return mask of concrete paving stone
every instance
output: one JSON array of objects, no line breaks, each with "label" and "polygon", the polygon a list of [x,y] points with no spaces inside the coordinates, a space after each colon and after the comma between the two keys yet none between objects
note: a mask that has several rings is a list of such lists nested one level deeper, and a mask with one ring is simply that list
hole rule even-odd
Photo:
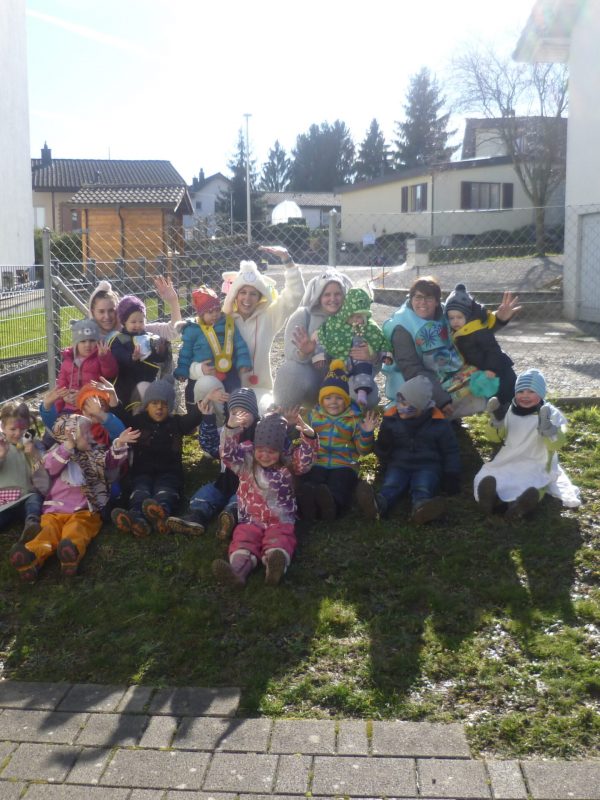
[{"label": "concrete paving stone", "polygon": [[0,797],[4,800],[18,800],[20,799],[26,784],[21,782],[14,782],[2,781],[0,784]]},{"label": "concrete paving stone", "polygon": [[207,750],[218,750],[242,752],[266,752],[272,724],[270,719],[224,719],[200,717],[201,718],[183,718],[172,744],[173,748]]},{"label": "concrete paving stone", "polygon": [[335,754],[335,722],[331,720],[276,720],[274,724],[270,747],[271,753],[331,754]]},{"label": "concrete paving stone", "polygon": [[24,743],[20,745],[12,755],[10,761],[2,773],[2,779],[39,780],[53,782],[59,782],[63,781],[74,763],[79,752],[78,748],[64,745]]},{"label": "concrete paving stone", "polygon": [[112,754],[112,749],[108,747],[86,747],[81,750],[75,762],[66,779],[66,783],[73,783],[97,785],[104,770]]},{"label": "concrete paving stone", "polygon": [[527,797],[527,791],[518,760],[499,761],[491,760],[486,762],[486,766],[491,782],[494,800],[525,800]]},{"label": "concrete paving stone", "polygon": [[340,755],[367,755],[369,751],[368,749],[367,726],[365,720],[342,720],[339,724],[337,742],[337,753]]},{"label": "concrete paving stone", "polygon": [[313,795],[342,796],[358,796],[370,798],[384,796],[389,798],[400,797],[417,796],[415,764],[413,759],[403,758],[390,758],[330,757],[317,756],[314,761],[312,791]]},{"label": "concrete paving stone", "polygon": [[58,710],[64,711],[115,712],[128,687],[91,684],[73,684],[69,691],[59,705]]},{"label": "concrete paving stone", "polygon": [[16,749],[17,745],[16,743],[8,741],[0,742],[0,767],[6,758]]},{"label": "concrete paving stone", "polygon": [[483,762],[461,760],[439,759],[417,759],[417,769],[420,793],[425,797],[438,798],[472,798],[476,800],[486,800],[491,797],[490,790]]},{"label": "concrete paving stone", "polygon": [[270,793],[274,782],[278,758],[274,755],[258,754],[235,754],[219,752],[213,756],[203,788],[204,791]]},{"label": "concrete paving stone", "polygon": [[[151,789],[133,789],[127,800],[165,800],[167,794],[165,790],[161,789],[157,790]],[[197,798],[197,792],[178,792],[177,794],[181,800],[186,800],[186,798]]]},{"label": "concrete paving stone", "polygon": [[69,683],[46,683],[11,681],[0,681],[0,707],[7,708],[55,709],[70,687]]},{"label": "concrete paving stone", "polygon": [[583,800],[600,800],[600,761],[589,761],[573,762],[525,761],[521,763],[530,794],[535,800]]},{"label": "concrete paving stone", "polygon": [[106,788],[102,788],[89,786],[74,786],[46,784],[33,784],[29,786],[24,800],[128,800],[129,789]]},{"label": "concrete paving stone", "polygon": [[128,746],[134,746],[139,743],[147,723],[147,717],[143,715],[101,713],[90,714],[83,729],[77,739],[77,744],[85,745]]},{"label": "concrete paving stone", "polygon": [[217,689],[186,687],[159,689],[152,698],[149,707],[149,712],[153,714],[161,714],[181,716],[216,716],[227,717],[235,714],[239,705],[240,697],[240,690],[236,688],[225,688]]},{"label": "concrete paving stone", "polygon": [[310,772],[312,764],[312,757],[296,754],[291,755],[283,755],[279,756],[274,792],[278,794],[305,794],[309,789],[309,784]]},{"label": "concrete paving stone", "polygon": [[145,711],[150,702],[151,698],[155,691],[155,687],[141,686],[134,685],[127,688],[116,709],[117,712],[132,713],[141,713]]},{"label": "concrete paving stone", "polygon": [[6,709],[0,718],[0,738],[20,742],[51,742],[65,744],[72,744],[86,721],[88,714],[74,714],[44,710]]},{"label": "concrete paving stone", "polygon": [[391,756],[436,757],[471,757],[463,727],[460,723],[445,724],[441,723],[413,722],[380,722],[375,721],[372,725],[373,730],[372,739],[372,755]]},{"label": "concrete paving stone", "polygon": [[175,751],[137,750],[118,750],[110,762],[101,779],[101,785],[124,786],[135,788],[200,789],[210,756],[206,753]]},{"label": "concrete paving stone", "polygon": [[140,747],[155,748],[166,748],[171,746],[172,740],[177,729],[178,721],[177,717],[161,716],[150,717],[147,728],[144,732],[139,744]]},{"label": "concrete paving stone", "polygon": [[[231,793],[212,793],[204,792],[168,791],[165,800],[237,800],[238,795]],[[269,795],[269,800],[276,800],[273,796]],[[257,799],[257,795],[252,795],[253,800]],[[131,800],[136,800],[132,796]],[[298,800],[298,798],[294,798],[294,800]]]}]

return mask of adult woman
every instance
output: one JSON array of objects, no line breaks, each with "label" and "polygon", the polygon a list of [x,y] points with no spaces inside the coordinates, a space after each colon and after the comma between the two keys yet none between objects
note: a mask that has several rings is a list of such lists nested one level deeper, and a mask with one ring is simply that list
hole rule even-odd
[{"label": "adult woman", "polygon": [[[284,347],[285,363],[281,365],[276,375],[274,393],[276,403],[283,407],[291,407],[304,402],[314,404],[327,367],[327,356],[318,345],[316,333],[326,318],[336,313],[341,308],[346,292],[353,285],[348,277],[334,269],[330,268],[309,281],[300,307],[290,318],[285,330]],[[368,346],[355,347],[351,352],[352,357],[364,361],[370,360]]]},{"label": "adult woman", "polygon": [[281,293],[277,294],[274,281],[259,272],[254,261],[242,261],[238,272],[223,272],[224,288],[227,293],[223,305],[223,311],[234,318],[236,326],[248,347],[253,365],[252,373],[247,377],[247,385],[255,391],[261,414],[272,404],[273,381],[270,362],[270,355],[273,339],[299,304],[305,289],[304,282],[300,269],[295,265],[286,248],[279,246],[264,246],[259,249],[279,258],[284,266],[284,287]]},{"label": "adult woman", "polygon": [[[483,411],[487,400],[469,394],[457,400],[453,400],[453,387],[457,384],[456,377],[464,365],[462,358],[452,343],[451,332],[443,311],[440,285],[434,277],[426,276],[416,280],[411,286],[407,300],[383,326],[384,333],[391,341],[395,364],[388,374],[386,393],[389,398],[395,400],[396,390],[400,383],[419,375],[428,376],[433,386],[433,399],[437,407],[449,418],[456,418]],[[516,304],[518,299],[506,291],[495,314],[500,321],[508,321],[519,308]]]}]

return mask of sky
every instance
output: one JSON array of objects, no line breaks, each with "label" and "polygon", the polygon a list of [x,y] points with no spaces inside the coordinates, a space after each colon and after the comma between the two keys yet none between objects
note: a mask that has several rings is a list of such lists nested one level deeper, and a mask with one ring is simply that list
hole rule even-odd
[{"label": "sky", "polygon": [[372,119],[376,117],[388,142],[394,138],[395,122],[402,118],[410,77],[426,65],[442,82],[452,57],[473,40],[491,41],[500,50],[511,53],[533,6],[533,0],[374,0],[365,3],[346,0],[149,0],[26,0],[31,153],[38,158],[45,141],[58,158],[168,159],[189,184],[203,167],[206,176],[219,172],[229,174],[227,165],[236,151],[240,127],[245,134],[247,113],[250,148],[259,171],[276,139],[290,153],[299,134],[307,132],[311,125],[342,120],[349,128],[356,146],[363,140]]}]

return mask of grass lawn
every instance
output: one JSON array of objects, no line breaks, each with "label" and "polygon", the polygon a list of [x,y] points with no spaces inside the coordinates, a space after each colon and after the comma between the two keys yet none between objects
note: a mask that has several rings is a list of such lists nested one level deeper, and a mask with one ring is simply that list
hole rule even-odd
[{"label": "grass lawn", "polygon": [[[355,510],[333,525],[320,523],[300,534],[297,555],[280,588],[265,587],[262,570],[255,572],[244,591],[235,594],[216,585],[210,571],[211,559],[225,554],[226,546],[210,532],[198,539],[179,536],[133,540],[107,527],[95,541],[76,579],[61,581],[56,563],[48,563],[36,585],[20,585],[6,558],[16,532],[0,534],[0,655],[4,677],[23,680],[165,685],[241,686],[243,715],[371,718],[465,722],[473,751],[504,756],[566,756],[599,755],[600,569],[600,409],[572,410],[570,439],[561,459],[573,478],[584,489],[585,505],[576,512],[547,497],[532,518],[511,526],[499,518],[485,519],[474,505],[470,478],[491,451],[482,438],[482,421],[473,418],[460,433],[466,477],[461,495],[450,499],[447,521],[418,529],[408,524],[406,503],[384,522],[368,524]],[[192,489],[217,469],[214,462],[202,461],[195,441],[186,450],[188,489]],[[363,460],[363,475],[376,471],[373,457]]]}]

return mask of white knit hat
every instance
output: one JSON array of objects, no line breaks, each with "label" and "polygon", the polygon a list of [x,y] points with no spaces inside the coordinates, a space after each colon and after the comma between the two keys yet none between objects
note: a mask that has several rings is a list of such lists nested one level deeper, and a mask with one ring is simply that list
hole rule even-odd
[{"label": "white knit hat", "polygon": [[258,290],[265,299],[260,301],[266,306],[270,305],[273,300],[277,297],[276,284],[274,280],[261,274],[258,269],[255,261],[241,261],[239,271],[231,271],[222,273],[223,283],[222,290],[226,295],[223,305],[223,310],[225,314],[231,314],[234,309],[234,304],[238,293],[242,286],[248,285]]}]

